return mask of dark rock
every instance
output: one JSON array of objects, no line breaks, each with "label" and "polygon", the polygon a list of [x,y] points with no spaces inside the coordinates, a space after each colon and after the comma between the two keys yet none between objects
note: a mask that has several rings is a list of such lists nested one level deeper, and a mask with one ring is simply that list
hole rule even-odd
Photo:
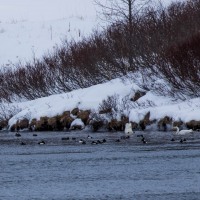
[{"label": "dark rock", "polygon": [[71,114],[77,116],[79,112],[79,108],[74,108],[71,112]]},{"label": "dark rock", "polygon": [[142,91],[139,91],[139,90],[135,92],[135,94],[130,100],[135,102],[136,101],[143,96],[146,95],[146,92]]}]

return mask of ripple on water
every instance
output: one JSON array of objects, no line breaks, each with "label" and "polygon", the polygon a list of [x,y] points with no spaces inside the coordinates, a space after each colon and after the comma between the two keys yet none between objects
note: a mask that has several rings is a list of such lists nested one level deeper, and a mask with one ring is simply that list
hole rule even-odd
[{"label": "ripple on water", "polygon": [[[200,134],[196,133],[187,136],[187,142],[183,144],[179,143],[180,137],[174,137],[173,133],[153,132],[142,132],[148,143],[143,145],[140,138],[133,134],[129,140],[122,140],[118,143],[114,142],[121,137],[122,133],[88,133],[96,140],[106,138],[107,142],[105,144],[91,145],[91,139],[87,139],[88,132],[78,132],[68,133],[60,132],[58,133],[37,133],[38,137],[33,137],[31,133],[21,133],[21,138],[16,138],[13,133],[0,133],[0,142],[1,146],[0,157],[0,162],[1,176],[0,183],[1,187],[0,194],[0,198],[5,200],[50,199],[84,199],[141,199],[198,199],[200,191],[199,187],[200,183],[200,168],[198,167],[200,162]],[[77,141],[62,141],[61,137],[69,137],[69,138],[76,137]],[[81,138],[86,140],[87,144],[83,146],[77,142]],[[41,146],[37,144],[39,140],[43,140],[47,143]],[[20,141],[25,141],[27,145],[20,145]],[[172,137],[176,138],[174,142],[170,141]]]}]

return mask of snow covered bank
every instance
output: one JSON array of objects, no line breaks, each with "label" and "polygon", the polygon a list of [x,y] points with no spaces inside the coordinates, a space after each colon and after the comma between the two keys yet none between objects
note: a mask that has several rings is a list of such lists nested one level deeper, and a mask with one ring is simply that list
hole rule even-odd
[{"label": "snow covered bank", "polygon": [[123,83],[120,79],[116,79],[104,84],[96,85],[88,88],[76,90],[71,92],[57,95],[53,95],[48,97],[38,99],[31,101],[15,104],[14,105],[22,110],[11,118],[9,122],[10,125],[14,124],[18,120],[22,119],[26,116],[30,120],[35,118],[38,119],[43,116],[52,117],[61,114],[65,111],[70,111],[74,108],[78,108],[82,110],[97,110],[101,102],[109,96],[116,94],[118,94],[122,97],[130,94],[133,89],[138,89],[138,86],[126,83]]},{"label": "snow covered bank", "polygon": [[[9,122],[10,127],[24,119],[24,124],[34,121],[38,121],[42,119],[48,125],[63,121],[68,117],[68,122],[72,123],[75,119],[79,125],[81,124],[80,120],[76,120],[81,116],[76,114],[80,111],[89,111],[98,114],[102,111],[100,115],[110,122],[114,119],[119,120],[123,117],[127,120],[137,124],[141,128],[151,124],[160,123],[164,126],[174,122],[182,122],[186,123],[192,120],[199,121],[199,99],[191,99],[184,102],[176,101],[170,97],[156,95],[149,86],[149,91],[145,91],[145,95],[136,100],[134,98],[138,90],[142,90],[135,84],[127,81],[123,82],[118,79],[109,82],[84,89],[80,89],[69,93],[56,95],[21,103],[14,103],[10,105],[2,105],[2,110],[1,115],[5,115],[9,112],[12,114],[12,118],[2,116],[2,119],[10,119]],[[63,37],[79,39],[91,30],[94,22],[97,26],[95,13],[92,7],[88,6],[93,0],[83,1],[77,0],[73,1],[60,0],[55,2],[60,7],[54,8],[55,1],[40,0],[32,1],[19,0],[16,5],[13,0],[5,1],[3,0],[0,6],[0,11],[4,11],[8,9],[11,13],[10,18],[4,18],[0,14],[1,20],[0,36],[2,47],[0,50],[0,62],[5,59],[4,63],[9,66],[14,62],[20,59],[30,59],[29,55],[38,57],[42,56],[45,48],[49,49],[53,49]],[[111,105],[106,105],[104,110],[99,110],[99,106],[103,102]],[[71,113],[74,109],[79,109],[75,114]],[[25,9],[28,1],[30,9]],[[79,3],[84,1],[83,8]],[[6,2],[10,2],[9,7],[6,6]],[[22,12],[24,15],[17,15]],[[43,15],[38,16],[38,12]],[[25,46],[29,44],[27,50]],[[9,111],[13,107],[13,112]],[[87,116],[88,112],[83,114]],[[164,118],[168,120],[161,121]],[[105,113],[106,109],[109,114]],[[87,126],[87,119],[85,123]],[[17,87],[16,91],[19,92]],[[74,7],[72,8],[72,2]]]},{"label": "snow covered bank", "polygon": [[[142,122],[147,115],[147,113],[150,113],[148,121],[146,125],[152,124],[152,122],[156,124],[162,119],[166,116],[170,118],[169,123],[177,122],[181,122],[186,123],[192,120],[199,121],[200,119],[200,98],[193,99],[183,102],[178,102],[171,98],[156,95],[150,91],[140,98],[134,102],[130,100],[140,88],[135,84],[128,81],[123,81],[120,79],[116,79],[106,83],[93,86],[88,88],[76,90],[68,93],[63,94],[55,95],[26,102],[11,104],[19,110],[9,121],[9,126],[11,127],[19,121],[26,118],[30,122],[34,119],[38,120],[42,117],[54,117],[62,114],[66,111],[71,112],[74,108],[78,108],[80,110],[89,110],[93,112],[99,112],[99,105],[109,96],[117,95],[120,100],[121,101],[126,98],[126,102],[123,104],[119,104],[119,112],[116,116],[118,121],[122,115],[126,115],[131,123],[132,122],[139,124]],[[71,120],[74,120],[78,117],[73,115]],[[109,120],[107,116],[106,120],[110,121],[112,120],[112,116]]]}]

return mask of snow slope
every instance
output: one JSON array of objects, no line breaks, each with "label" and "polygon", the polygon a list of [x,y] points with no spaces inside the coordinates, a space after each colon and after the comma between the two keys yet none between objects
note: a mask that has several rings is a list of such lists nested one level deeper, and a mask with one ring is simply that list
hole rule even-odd
[{"label": "snow slope", "polygon": [[[64,39],[74,38],[78,40],[91,33],[92,29],[99,27],[99,22],[96,15],[96,9],[93,0],[0,0],[0,65],[13,66],[13,64],[19,60],[30,60],[34,56],[38,57],[42,56],[45,52],[50,51],[57,45],[61,44]],[[73,109],[75,107],[82,109],[92,109],[97,110],[101,102],[109,96],[116,94],[122,99],[127,96],[132,96],[139,87],[137,85],[127,81],[125,83],[118,79],[106,83],[98,85],[64,94],[54,95],[22,103],[17,103],[10,105],[5,105],[5,112],[11,107],[16,107],[16,114],[10,119],[9,124],[12,125],[18,120],[25,117],[30,120],[34,118],[38,119],[42,116],[53,116],[60,114],[64,111]],[[149,91],[146,95],[138,100],[138,104],[130,103],[131,109],[123,111],[129,116],[130,121],[139,122],[149,110],[151,114],[149,119],[159,119],[167,115],[171,117],[175,120],[181,120],[185,122],[189,121],[193,119],[200,120],[199,111],[200,113],[200,99],[192,99],[185,102],[177,102],[172,99],[156,95]],[[174,0],[165,0],[161,2],[167,5]]]},{"label": "snow slope", "polygon": [[75,108],[79,107],[77,108],[84,110],[91,109],[89,110],[97,111],[101,102],[109,96],[116,95],[121,99],[128,97],[127,105],[129,103],[128,109],[121,108],[128,117],[130,121],[139,123],[138,122],[143,119],[146,114],[150,111],[150,120],[158,120],[166,116],[170,117],[175,121],[179,121],[188,122],[191,120],[200,120],[200,98],[191,99],[183,102],[178,102],[174,101],[174,99],[163,96],[159,96],[154,94],[150,91],[146,93],[146,95],[138,99],[136,103],[128,100],[134,96],[135,92],[140,88],[135,84],[127,80],[123,81],[120,79],[116,79],[106,83],[93,86],[88,88],[76,90],[71,92],[57,95],[52,95],[48,97],[36,99],[36,100],[16,104],[12,104],[20,110],[15,116],[10,119],[9,125],[15,124],[19,120],[26,118],[30,120],[34,118],[38,119],[43,116],[52,117],[61,114],[65,111],[70,111]]},{"label": "snow slope", "polygon": [[[93,29],[101,28],[102,21],[98,18],[96,12],[99,8],[94,4],[94,0],[0,0],[0,66],[4,65],[12,67],[18,60],[31,60],[35,55],[38,59],[46,52],[53,49],[55,45],[60,45],[65,38],[69,39],[73,38],[77,40],[84,36],[86,36],[91,33]],[[171,2],[177,0],[162,0],[163,5],[167,5]],[[155,6],[159,0],[153,0],[152,2]],[[101,0],[101,2],[106,1],[107,0]]]},{"label": "snow slope", "polygon": [[26,116],[30,120],[34,118],[38,119],[42,116],[47,116],[52,117],[61,114],[65,111],[71,110],[77,107],[80,109],[85,110],[89,109],[93,110],[97,110],[101,102],[109,96],[116,94],[118,94],[122,97],[129,95],[131,91],[136,90],[139,88],[137,85],[128,83],[123,83],[120,79],[116,79],[109,82],[102,84],[97,85],[87,88],[83,89],[79,89],[71,92],[57,95],[52,95],[48,97],[36,99],[36,100],[20,103],[14,104],[18,109],[22,111],[17,114],[10,120],[10,124],[14,124],[17,120],[22,119]]},{"label": "snow slope", "polygon": [[60,45],[65,38],[69,39],[73,38],[77,40],[84,36],[87,36],[98,24],[95,7],[92,0],[20,0],[0,0],[0,66],[4,65],[11,66],[19,60],[30,60],[35,56],[38,58],[49,50],[52,50],[55,45]]}]

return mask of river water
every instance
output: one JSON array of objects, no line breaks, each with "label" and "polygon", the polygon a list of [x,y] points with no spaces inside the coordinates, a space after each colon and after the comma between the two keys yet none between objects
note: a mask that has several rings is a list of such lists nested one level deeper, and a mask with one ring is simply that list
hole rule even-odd
[{"label": "river water", "polygon": [[[137,132],[128,139],[120,139],[123,133],[90,133],[86,131],[79,132],[39,132],[35,137],[32,132],[27,133],[23,132],[20,137],[15,137],[15,133],[0,133],[0,200],[80,200],[88,200],[92,199],[97,200],[116,200],[120,199],[153,200],[157,199],[162,200],[170,199],[171,200],[196,200],[200,199],[200,133],[198,132],[183,136],[174,136],[172,132]],[[102,140],[105,138],[106,142],[102,144],[92,145],[93,140]],[[143,134],[147,143],[143,143],[139,134]],[[79,139],[87,140],[85,145],[79,143]],[[46,141],[43,146],[37,143],[42,140]],[[186,138],[185,142],[179,143],[182,138]],[[69,137],[69,140],[62,140],[63,137]],[[88,134],[94,138],[87,139]],[[19,145],[23,141],[27,145]],[[173,137],[176,141],[170,141]],[[121,142],[115,142],[118,138]],[[76,140],[71,139],[76,136]]]}]

